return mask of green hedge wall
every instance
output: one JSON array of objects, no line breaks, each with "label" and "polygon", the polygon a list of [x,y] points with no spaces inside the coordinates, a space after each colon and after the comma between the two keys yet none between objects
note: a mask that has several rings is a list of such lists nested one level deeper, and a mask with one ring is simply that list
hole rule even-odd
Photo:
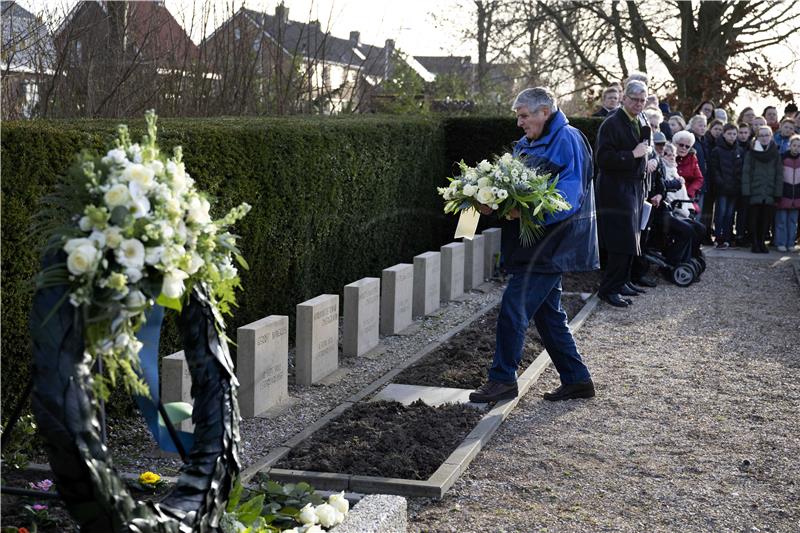
[{"label": "green hedge wall", "polygon": [[[242,273],[243,291],[239,293],[240,307],[229,321],[229,333],[235,337],[235,328],[270,314],[288,314],[293,320],[296,303],[323,293],[341,293],[344,285],[365,276],[379,276],[382,269],[400,262],[409,262],[415,254],[436,249],[450,240],[456,218],[442,215],[442,203],[435,191],[454,170],[453,162],[463,159],[470,163],[507,151],[522,134],[512,118],[481,117],[421,118],[359,116],[342,118],[160,119],[159,137],[162,150],[182,144],[187,168],[200,187],[216,198],[215,215],[246,200],[254,209],[235,229],[251,269]],[[4,122],[2,130],[2,398],[4,415],[27,381],[30,349],[27,324],[31,298],[28,282],[38,269],[38,250],[41,245],[29,231],[32,216],[44,196],[82,148],[103,149],[114,134],[116,121]],[[162,336],[162,355],[179,350],[175,327],[168,322]],[[599,119],[571,120],[593,140]],[[144,120],[127,121],[136,141],[144,130]]]}]

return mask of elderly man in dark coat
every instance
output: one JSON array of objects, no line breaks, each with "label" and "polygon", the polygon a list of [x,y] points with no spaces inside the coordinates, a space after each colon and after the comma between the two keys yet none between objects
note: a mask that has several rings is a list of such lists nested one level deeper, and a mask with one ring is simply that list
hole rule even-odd
[{"label": "elderly man in dark coat", "polygon": [[[503,296],[498,318],[494,359],[488,373],[489,380],[469,396],[472,402],[486,403],[517,397],[518,391],[516,371],[521,360],[525,336],[530,322],[534,323],[560,377],[561,385],[553,391],[544,394],[545,400],[554,401],[594,397],[595,391],[590,374],[578,351],[561,304],[561,280],[563,272],[596,270],[599,266],[592,174],[591,146],[581,132],[570,125],[568,119],[557,106],[555,96],[547,88],[537,87],[524,90],[517,96],[512,107],[525,134],[515,145],[514,156],[524,157],[526,165],[548,172],[558,179],[556,188],[570,205],[570,209],[546,215],[543,224],[543,235],[530,246],[520,245],[520,211],[512,211],[510,220],[503,222],[502,247],[506,268],[511,276]],[[493,210],[482,205],[481,212],[488,216]]]},{"label": "elderly man in dark coat", "polygon": [[608,117],[599,129],[596,146],[596,162],[598,169],[596,184],[597,212],[600,243],[607,251],[607,262],[604,276],[598,291],[599,298],[616,307],[627,307],[633,301],[620,297],[629,291],[631,268],[634,256],[640,255],[640,226],[644,199],[646,171],[653,171],[656,165],[655,159],[647,160],[650,142],[650,128],[642,113],[647,96],[647,87],[642,81],[632,80],[626,85],[623,100],[623,105]]}]

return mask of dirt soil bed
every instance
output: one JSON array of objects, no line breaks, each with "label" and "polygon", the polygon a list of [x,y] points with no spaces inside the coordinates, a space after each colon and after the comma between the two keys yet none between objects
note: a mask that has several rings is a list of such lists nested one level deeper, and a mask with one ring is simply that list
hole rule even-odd
[{"label": "dirt soil bed", "polygon": [[596,291],[602,278],[602,271],[597,271],[574,273],[567,273],[562,276],[562,287],[564,292],[571,292],[592,293]]},{"label": "dirt soil bed", "polygon": [[[495,347],[495,332],[499,307],[495,307],[452,338],[447,342],[399,374],[393,381],[397,383],[407,384],[469,389],[477,388],[486,380],[487,368],[490,364]],[[523,356],[518,373],[522,373],[540,353],[543,348],[536,327],[529,328],[523,350]],[[578,295],[567,295],[562,298],[562,305],[570,320],[574,317],[585,303]]]},{"label": "dirt soil bed", "polygon": [[294,448],[289,455],[275,466],[280,468],[421,480],[428,479],[480,420],[482,412],[464,405],[452,404],[434,408],[418,401],[408,406],[395,402],[378,401],[357,404]]}]

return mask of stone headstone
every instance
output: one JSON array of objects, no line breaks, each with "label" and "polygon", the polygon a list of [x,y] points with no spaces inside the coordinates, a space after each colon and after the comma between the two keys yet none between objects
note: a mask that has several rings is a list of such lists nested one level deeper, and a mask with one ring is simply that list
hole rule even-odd
[{"label": "stone headstone", "polygon": [[382,271],[381,288],[380,333],[384,335],[391,335],[396,334],[410,326],[412,322],[412,312],[414,268],[412,264],[397,264]]},{"label": "stone headstone", "polygon": [[[192,380],[183,350],[179,352],[166,356],[162,360],[161,400],[164,404],[176,402],[185,402],[193,405],[191,394],[191,388]],[[187,419],[177,424],[176,429],[189,432],[193,432],[194,428],[191,419]]]},{"label": "stone headstone", "polygon": [[437,310],[440,305],[440,278],[441,256],[440,252],[425,252],[414,257],[413,263],[414,267],[413,312],[414,317],[427,315]]},{"label": "stone headstone", "polygon": [[452,300],[464,294],[464,254],[465,247],[463,243],[451,243],[441,247],[441,299],[444,301]]},{"label": "stone headstone", "polygon": [[378,345],[379,339],[380,289],[380,279],[368,277],[344,286],[344,299],[343,356],[359,356],[369,351]]},{"label": "stone headstone", "polygon": [[238,394],[238,399],[242,417],[250,418],[255,417],[280,404],[288,399],[288,331],[289,325],[288,316],[272,315],[237,329],[237,361],[236,372],[240,387]]},{"label": "stone headstone", "polygon": [[467,292],[477,287],[483,283],[484,279],[484,266],[485,254],[484,249],[485,243],[485,239],[483,235],[475,235],[472,240],[464,239],[465,251],[464,284],[464,291]]},{"label": "stone headstone", "polygon": [[338,369],[338,335],[339,301],[338,295],[321,295],[297,305],[296,338],[296,383],[300,385],[310,385],[317,382]]},{"label": "stone headstone", "polygon": [[490,279],[494,276],[494,272],[501,249],[501,238],[502,232],[501,228],[489,228],[484,230],[481,234],[484,238],[484,279]]}]

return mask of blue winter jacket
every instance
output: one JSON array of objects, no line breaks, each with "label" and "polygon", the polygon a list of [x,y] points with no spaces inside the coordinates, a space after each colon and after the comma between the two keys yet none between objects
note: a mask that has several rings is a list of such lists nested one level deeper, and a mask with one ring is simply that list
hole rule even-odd
[{"label": "blue winter jacket", "polygon": [[514,156],[524,156],[529,167],[538,168],[558,178],[557,189],[571,205],[571,209],[546,215],[543,235],[529,247],[522,246],[519,240],[519,220],[506,221],[503,226],[502,240],[503,256],[505,267],[510,273],[534,272],[539,273],[552,273],[595,270],[599,268],[598,243],[594,196],[594,189],[592,185],[593,167],[590,145],[582,133],[570,125],[566,116],[558,109],[545,125],[542,135],[534,141],[524,137],[517,142],[513,151]]}]

